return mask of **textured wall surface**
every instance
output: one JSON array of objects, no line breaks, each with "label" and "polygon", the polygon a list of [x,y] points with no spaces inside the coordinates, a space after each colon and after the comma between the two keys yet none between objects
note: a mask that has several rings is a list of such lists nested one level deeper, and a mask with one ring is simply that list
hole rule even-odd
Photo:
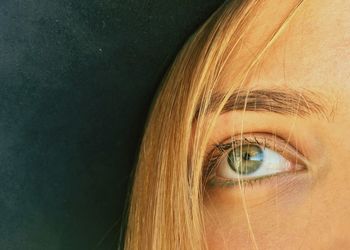
[{"label": "textured wall surface", "polygon": [[216,0],[38,0],[0,0],[0,249],[20,250],[89,249],[115,249],[128,183],[150,102],[164,72],[185,40],[223,1]]}]

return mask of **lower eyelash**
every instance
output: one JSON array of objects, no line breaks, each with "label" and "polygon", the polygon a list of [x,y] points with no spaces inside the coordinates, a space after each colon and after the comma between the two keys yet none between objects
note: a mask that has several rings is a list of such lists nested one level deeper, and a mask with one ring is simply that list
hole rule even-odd
[{"label": "lower eyelash", "polygon": [[283,173],[280,174],[268,175],[262,177],[249,179],[242,179],[237,181],[228,179],[226,180],[220,179],[216,177],[214,177],[208,180],[207,185],[210,187],[233,187],[242,185],[243,186],[249,186],[253,187],[253,185],[258,184],[262,184],[262,182],[264,182],[268,180],[272,177],[274,177],[278,175],[282,175]]},{"label": "lower eyelash", "polygon": [[[288,176],[292,173],[288,172],[282,172],[280,173],[263,176],[258,178],[244,179],[242,179],[238,181],[227,179],[222,179],[215,177],[215,176],[208,180],[209,181],[205,184],[209,187],[223,187],[221,188],[228,187],[233,187],[240,186],[244,188],[248,186],[252,188],[257,186],[255,185],[257,184],[261,185],[273,180],[272,176],[273,177],[281,177]],[[300,172],[305,172],[306,170],[304,169],[302,170],[298,170],[293,173]]]}]

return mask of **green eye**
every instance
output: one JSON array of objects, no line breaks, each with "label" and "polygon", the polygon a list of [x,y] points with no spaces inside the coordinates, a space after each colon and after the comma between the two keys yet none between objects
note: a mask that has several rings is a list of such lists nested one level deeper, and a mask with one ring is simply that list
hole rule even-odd
[{"label": "green eye", "polygon": [[248,145],[244,145],[237,147],[229,152],[227,160],[229,165],[232,170],[239,174],[247,175],[252,173],[258,170],[262,164],[264,160],[264,153],[262,149],[258,146],[256,145],[252,145],[246,144]]},{"label": "green eye", "polygon": [[[284,173],[296,172],[298,171],[307,170],[307,168],[302,155],[287,143],[275,136],[270,137],[265,135],[258,136],[249,134],[236,140],[233,137],[231,142],[219,145],[218,149],[220,150],[219,155],[215,155],[210,162],[210,174],[208,177],[208,183],[211,186],[233,186],[242,183],[254,183],[256,180],[263,179]],[[284,158],[285,154],[288,158]]]}]

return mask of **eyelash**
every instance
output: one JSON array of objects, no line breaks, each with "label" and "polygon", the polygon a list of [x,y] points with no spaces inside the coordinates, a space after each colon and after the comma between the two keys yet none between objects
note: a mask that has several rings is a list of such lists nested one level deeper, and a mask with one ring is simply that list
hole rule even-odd
[{"label": "eyelash", "polygon": [[[287,175],[291,172],[283,172],[269,175],[257,178],[247,179],[243,179],[239,181],[233,180],[223,180],[217,181],[213,178],[211,176],[215,171],[220,159],[230,150],[240,145],[245,144],[258,145],[264,148],[268,148],[274,150],[279,153],[283,153],[285,151],[277,151],[276,143],[272,146],[268,141],[267,137],[273,137],[275,141],[278,140],[282,142],[285,146],[289,145],[295,152],[303,157],[303,156],[295,147],[291,145],[286,141],[277,135],[257,133],[249,133],[250,138],[243,135],[242,138],[237,140],[233,139],[228,143],[222,143],[211,145],[215,148],[207,155],[206,159],[209,159],[206,162],[204,175],[205,181],[203,182],[207,185],[226,187],[227,186],[235,186],[239,185],[252,187],[256,184],[262,184],[263,182],[271,180],[272,177]],[[215,154],[216,150],[220,152],[216,156]],[[257,135],[264,139],[261,141]],[[214,184],[213,181],[219,182]]]},{"label": "eyelash", "polygon": [[290,173],[277,173],[279,174],[275,174],[257,178],[255,179],[248,179],[237,181],[232,180],[218,181],[215,183],[208,182],[207,185],[211,186],[228,187],[233,187],[241,185],[241,186],[246,187],[246,186],[253,187],[257,184],[260,185],[264,184],[264,183],[269,181],[273,178],[271,177],[282,176],[289,174]]}]

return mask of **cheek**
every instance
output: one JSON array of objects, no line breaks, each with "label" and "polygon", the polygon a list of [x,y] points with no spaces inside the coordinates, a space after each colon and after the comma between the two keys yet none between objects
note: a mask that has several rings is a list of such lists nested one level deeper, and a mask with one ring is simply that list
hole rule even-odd
[{"label": "cheek", "polygon": [[205,198],[205,217],[206,237],[209,249],[254,249],[254,242],[261,249],[335,249],[344,249],[345,246],[350,247],[350,241],[348,237],[348,231],[350,227],[350,215],[348,207],[350,206],[350,189],[349,185],[350,171],[342,174],[333,161],[329,172],[323,180],[312,181],[307,174],[299,174],[291,178],[290,176],[276,177],[262,183],[247,187],[242,190],[237,187],[216,188],[208,189]]},{"label": "cheek", "polygon": [[312,186],[306,173],[293,177],[275,177],[263,183],[252,186],[247,186],[244,190],[240,190],[239,187],[231,188],[216,188],[209,190],[205,199],[206,214],[205,219],[209,249],[245,249],[254,248],[254,238],[259,249],[285,249],[285,244],[296,246],[301,243],[306,230],[310,216]]}]

